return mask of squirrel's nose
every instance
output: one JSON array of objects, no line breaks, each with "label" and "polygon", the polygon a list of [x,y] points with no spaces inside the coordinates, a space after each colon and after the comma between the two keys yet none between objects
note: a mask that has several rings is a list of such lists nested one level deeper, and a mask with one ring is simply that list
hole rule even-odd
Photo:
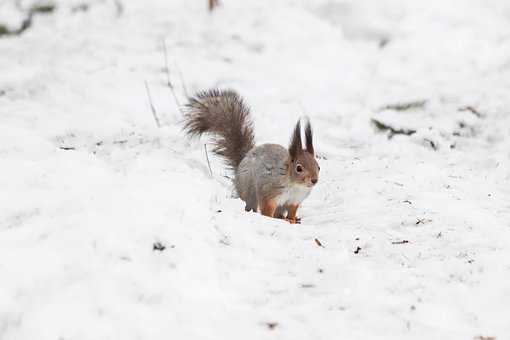
[{"label": "squirrel's nose", "polygon": [[317,178],[312,178],[314,179],[311,179],[312,184],[315,184],[319,181],[318,180]]}]

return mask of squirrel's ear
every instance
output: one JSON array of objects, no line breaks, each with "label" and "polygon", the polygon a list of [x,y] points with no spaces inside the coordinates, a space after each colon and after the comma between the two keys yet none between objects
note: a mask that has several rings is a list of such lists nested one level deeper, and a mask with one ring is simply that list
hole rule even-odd
[{"label": "squirrel's ear", "polygon": [[299,119],[293,131],[293,132],[290,145],[289,148],[289,153],[292,159],[295,159],[299,153],[300,152],[302,151],[301,132],[301,127]]},{"label": "squirrel's ear", "polygon": [[306,122],[305,131],[306,149],[310,154],[314,155],[313,139],[313,135],[311,125],[309,121]]}]

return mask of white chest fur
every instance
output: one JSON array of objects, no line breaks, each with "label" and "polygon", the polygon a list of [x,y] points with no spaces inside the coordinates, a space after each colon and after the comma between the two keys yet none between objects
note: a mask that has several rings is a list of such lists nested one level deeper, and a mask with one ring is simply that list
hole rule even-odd
[{"label": "white chest fur", "polygon": [[291,205],[299,204],[309,195],[312,188],[304,185],[292,184],[287,187],[280,195],[276,197],[276,201],[278,206],[286,204],[293,204]]}]

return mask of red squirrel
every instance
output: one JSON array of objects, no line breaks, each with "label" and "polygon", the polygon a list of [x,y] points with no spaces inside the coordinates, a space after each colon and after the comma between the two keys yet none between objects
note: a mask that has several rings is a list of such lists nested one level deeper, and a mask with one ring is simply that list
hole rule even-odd
[{"label": "red squirrel", "polygon": [[298,223],[297,210],[302,202],[309,194],[318,181],[320,168],[315,158],[312,129],[308,119],[304,127],[305,144],[303,149],[301,134],[301,124],[299,120],[295,126],[288,149],[278,144],[264,144],[256,146],[254,140],[254,131],[249,109],[242,98],[235,91],[229,90],[210,89],[199,93],[192,97],[186,107],[184,130],[191,136],[199,136],[205,133],[211,134],[213,138],[214,152],[225,159],[228,166],[234,171],[235,175],[233,182],[238,195],[246,204],[245,210],[259,212],[266,216],[285,219],[291,223]]}]

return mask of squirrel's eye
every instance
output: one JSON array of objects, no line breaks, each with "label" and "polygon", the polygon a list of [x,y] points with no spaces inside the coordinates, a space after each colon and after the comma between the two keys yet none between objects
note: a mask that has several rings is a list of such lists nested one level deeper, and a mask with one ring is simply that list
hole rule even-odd
[{"label": "squirrel's eye", "polygon": [[301,171],[302,173],[303,169],[301,165],[299,163],[296,167],[296,172],[300,173]]},{"label": "squirrel's eye", "polygon": [[321,169],[319,165],[318,168],[319,172]]}]

